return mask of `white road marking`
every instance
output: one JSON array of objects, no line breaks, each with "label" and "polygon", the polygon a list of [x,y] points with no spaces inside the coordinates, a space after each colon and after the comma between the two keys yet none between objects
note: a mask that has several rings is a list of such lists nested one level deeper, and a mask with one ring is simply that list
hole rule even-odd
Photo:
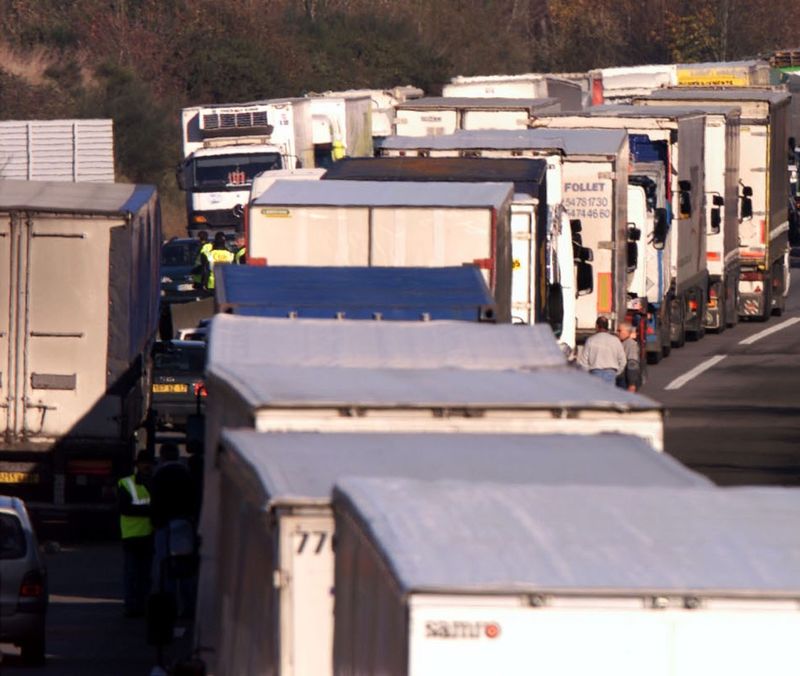
[{"label": "white road marking", "polygon": [[800,322],[800,317],[793,317],[795,318],[788,319],[776,325],[761,331],[738,342],[741,345],[750,345],[761,339],[795,324]]},{"label": "white road marking", "polygon": [[705,361],[700,364],[683,375],[670,382],[664,389],[667,390],[675,390],[680,388],[693,379],[720,362],[725,359],[727,355],[717,355]]}]

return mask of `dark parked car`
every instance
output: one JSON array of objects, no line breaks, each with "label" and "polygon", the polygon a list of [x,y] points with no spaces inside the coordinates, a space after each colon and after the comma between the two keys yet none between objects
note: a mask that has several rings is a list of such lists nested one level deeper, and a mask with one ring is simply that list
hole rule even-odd
[{"label": "dark parked car", "polygon": [[203,411],[205,395],[204,372],[206,353],[206,343],[201,341],[168,340],[156,342],[153,353],[153,372],[151,406],[153,410],[156,426],[164,427],[184,428],[189,416]]},{"label": "dark parked car", "polygon": [[20,647],[23,661],[29,664],[42,664],[45,659],[45,622],[48,600],[46,568],[40,554],[36,537],[24,503],[16,497],[0,496],[0,643],[11,643]]},{"label": "dark parked car", "polygon": [[192,276],[200,246],[200,241],[193,238],[174,238],[162,244],[161,255],[161,276],[162,298],[167,303],[192,301],[204,296],[203,292],[195,287],[195,281]]}]

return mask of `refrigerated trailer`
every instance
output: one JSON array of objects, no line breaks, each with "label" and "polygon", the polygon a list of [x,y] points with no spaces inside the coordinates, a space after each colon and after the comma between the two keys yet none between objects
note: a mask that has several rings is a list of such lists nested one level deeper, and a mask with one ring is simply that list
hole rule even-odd
[{"label": "refrigerated trailer", "polygon": [[741,107],[739,167],[742,190],[740,197],[739,251],[741,267],[738,295],[739,299],[738,316],[767,320],[772,313],[783,314],[789,287],[788,236],[789,225],[788,214],[789,184],[787,158],[790,95],[785,92],[754,88],[709,89],[705,88],[675,88],[654,92],[652,98],[665,104],[688,105],[730,105]]},{"label": "refrigerated trailer", "polygon": [[[509,322],[512,301],[510,221],[513,187],[512,183],[398,182],[356,181],[278,181],[251,203],[248,221],[248,261],[275,265],[419,267],[438,267],[468,264],[481,269],[497,303],[497,321]],[[537,204],[531,200],[524,206],[535,223]]]},{"label": "refrigerated trailer", "polygon": [[222,267],[215,277],[215,312],[249,316],[328,319],[419,320],[495,321],[495,302],[479,270],[472,266],[436,268],[330,267],[230,265]]},{"label": "refrigerated trailer", "polygon": [[135,443],[134,433],[143,421],[149,401],[150,353],[158,328],[160,291],[159,252],[161,243],[160,214],[157,192],[153,186],[100,183],[0,181],[0,385],[3,401],[0,405],[0,483],[3,491],[60,508],[96,504],[114,505],[116,480],[131,468]]},{"label": "refrigerated trailer", "polygon": [[709,487],[713,484],[666,455],[657,453],[641,438],[606,433],[590,438],[569,435],[362,433],[264,433],[234,429],[223,434],[220,462],[221,488],[218,522],[227,524],[218,541],[219,588],[200,588],[201,599],[213,593],[216,598],[212,605],[220,610],[216,634],[204,637],[202,646],[213,649],[214,674],[232,676],[260,673],[325,676],[332,673],[334,597],[334,521],[330,498],[335,482],[344,477],[401,477],[431,480],[447,478],[517,484]]},{"label": "refrigerated trailer", "polygon": [[706,260],[706,233],[704,184],[704,141],[705,119],[701,111],[687,112],[685,108],[671,109],[666,107],[655,110],[638,106],[622,105],[594,106],[583,113],[539,118],[533,123],[540,127],[625,129],[628,133],[631,157],[636,161],[658,160],[670,167],[666,189],[672,212],[672,223],[667,222],[666,229],[670,242],[670,277],[667,296],[661,306],[653,309],[652,316],[661,324],[667,321],[670,328],[670,341],[673,346],[683,346],[687,336],[698,338],[704,334],[705,311],[708,295],[708,274]]},{"label": "refrigerated trailer", "polygon": [[442,674],[523,676],[531,673],[693,676],[710,673],[749,676],[754,673],[788,676],[796,672],[796,637],[800,629],[800,536],[795,524],[800,516],[800,493],[794,489],[759,489],[514,485],[460,481],[418,481],[394,478],[350,478],[341,480],[334,492],[336,539],[334,673],[424,676]]},{"label": "refrigerated trailer", "polygon": [[[352,432],[581,434],[587,438],[606,431],[644,438],[655,450],[663,450],[662,407],[649,399],[604,384],[592,376],[569,367],[549,327],[499,325],[458,322],[380,322],[250,318],[219,314],[212,320],[206,372],[208,395],[206,404],[204,494],[201,527],[204,533],[200,587],[214,590],[218,581],[214,558],[217,546],[220,440],[223,428],[243,427],[263,432]],[[219,612],[200,604],[197,615],[198,646],[210,634],[209,621]]]},{"label": "refrigerated trailer", "polygon": [[[687,101],[686,112],[700,110],[705,116],[704,154],[705,170],[705,204],[707,229],[706,252],[709,281],[709,292],[705,320],[706,328],[720,332],[738,322],[738,291],[740,267],[739,242],[739,180],[741,109],[737,106],[709,105]],[[657,97],[634,99],[634,105],[654,106],[675,105],[662,103]]]},{"label": "refrigerated trailer", "polygon": [[516,98],[552,98],[558,102],[562,111],[581,110],[583,106],[583,92],[580,84],[561,75],[528,73],[512,75],[500,75],[454,76],[450,82],[444,85],[442,91],[444,97],[495,98],[501,97]]},{"label": "refrigerated trailer", "polygon": [[426,97],[405,102],[396,106],[394,125],[394,135],[423,136],[449,134],[459,130],[502,129],[514,130],[527,128],[529,121],[539,114],[550,114],[560,112],[561,108],[557,100],[550,98],[476,98],[454,97]]},{"label": "refrigerated trailer", "polygon": [[[523,323],[548,322],[559,337],[564,337],[566,343],[570,344],[570,329],[565,330],[563,294],[572,297],[575,293],[573,275],[551,280],[550,269],[556,259],[554,253],[557,245],[548,235],[547,163],[541,159],[383,157],[344,159],[329,169],[322,180],[348,180],[481,183],[488,181],[514,184],[514,200],[511,204],[510,228],[512,264],[511,269],[511,321]],[[548,294],[541,293],[549,281],[551,290]],[[532,203],[537,207],[533,212],[529,209]],[[568,255],[572,256],[570,244]]]},{"label": "refrigerated trailer", "polygon": [[625,186],[629,156],[627,136],[624,130],[572,129],[534,129],[515,132],[495,131],[459,132],[450,136],[430,137],[391,137],[384,142],[380,153],[388,157],[419,155],[434,157],[530,158],[539,156],[548,162],[548,232],[546,236],[551,250],[547,260],[549,286],[565,279],[574,279],[572,294],[563,293],[564,336],[572,339],[564,341],[571,347],[593,333],[597,315],[607,316],[613,324],[624,318],[627,309],[626,284],[627,258],[626,212],[627,204]]}]

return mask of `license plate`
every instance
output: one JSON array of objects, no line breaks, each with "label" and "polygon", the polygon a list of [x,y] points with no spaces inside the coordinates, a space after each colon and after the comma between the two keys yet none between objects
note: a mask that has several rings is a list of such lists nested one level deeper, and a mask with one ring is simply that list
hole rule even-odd
[{"label": "license plate", "polygon": [[38,475],[34,473],[9,471],[0,471],[0,483],[11,484],[36,484],[40,481]]},{"label": "license plate", "polygon": [[153,393],[188,393],[188,384],[153,384],[152,389]]}]

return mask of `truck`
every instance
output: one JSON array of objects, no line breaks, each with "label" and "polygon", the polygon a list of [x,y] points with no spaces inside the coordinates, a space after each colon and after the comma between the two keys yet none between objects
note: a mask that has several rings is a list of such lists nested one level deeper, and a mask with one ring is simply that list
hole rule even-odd
[{"label": "truck", "polygon": [[[438,182],[513,182],[515,197],[511,204],[512,294],[511,321],[519,323],[549,322],[557,335],[569,342],[569,329],[564,333],[564,305],[561,295],[573,296],[575,292],[572,274],[553,279],[550,270],[557,259],[557,244],[548,235],[547,165],[543,159],[465,158],[448,158],[382,157],[378,158],[354,158],[341,161],[326,172],[322,180],[350,180]],[[572,258],[571,239],[564,257]],[[529,206],[532,201],[537,207],[532,215]],[[541,293],[547,284],[549,293]]]},{"label": "truck", "polygon": [[[481,269],[497,303],[497,321],[510,322],[512,297],[512,267],[510,221],[513,184],[509,183],[401,182],[354,181],[278,181],[250,204],[247,249],[250,263],[263,262],[274,265],[333,266],[436,267],[469,264]],[[532,222],[536,214],[537,205],[532,199],[526,207]]]},{"label": "truck", "polygon": [[494,321],[495,302],[481,272],[474,266],[433,268],[248,266],[234,265],[221,267],[215,286],[215,311],[246,316],[333,319]]},{"label": "truck", "polygon": [[509,484],[711,487],[710,481],[689,470],[666,454],[656,453],[644,440],[617,434],[599,434],[587,445],[585,437],[568,435],[364,433],[263,433],[250,430],[230,430],[223,433],[220,463],[221,491],[219,521],[229,525],[221,534],[217,556],[224,571],[217,589],[201,588],[200,595],[216,594],[214,606],[223,612],[216,623],[218,634],[204,637],[203,646],[213,649],[215,673],[231,676],[256,673],[332,675],[334,627],[334,519],[330,496],[338,479],[348,476],[480,480]]},{"label": "truck", "polygon": [[0,121],[0,180],[96,182],[115,182],[113,124],[112,119],[65,119],[53,120]]},{"label": "truck", "polygon": [[655,92],[651,98],[664,104],[689,105],[731,105],[741,108],[740,127],[739,168],[741,192],[739,196],[739,253],[741,265],[738,294],[738,316],[766,321],[772,314],[783,314],[790,283],[788,252],[789,217],[788,213],[789,187],[787,157],[790,95],[785,92],[759,88],[675,88]]},{"label": "truck", "polygon": [[364,89],[333,91],[309,94],[313,97],[369,98],[371,105],[371,123],[373,140],[378,140],[392,134],[395,115],[395,106],[410,100],[424,97],[424,91],[411,85],[406,85],[385,89]]},{"label": "truck", "polygon": [[593,105],[628,103],[637,97],[646,96],[663,87],[761,87],[770,85],[770,64],[765,60],[746,60],[744,61],[646,65],[606,68],[591,70],[589,74]]},{"label": "truck", "polygon": [[635,676],[643,671],[664,676],[691,676],[710,672],[744,676],[757,672],[786,676],[794,672],[794,637],[800,629],[800,575],[793,561],[800,544],[793,514],[800,516],[800,493],[782,488],[732,489],[700,487],[509,484],[451,479],[428,481],[362,475],[340,479],[332,494],[336,531],[333,674],[373,673],[415,676],[446,673],[516,676],[538,672],[552,674],[602,673]]},{"label": "truck", "polygon": [[[670,180],[665,187],[673,218],[672,224],[667,214],[666,227],[660,227],[655,246],[660,247],[670,240],[670,277],[667,296],[659,307],[654,305],[648,320],[658,334],[665,325],[670,326],[670,345],[681,347],[687,338],[698,339],[705,334],[705,316],[709,289],[706,253],[706,242],[704,156],[705,118],[702,111],[687,112],[685,107],[676,109],[664,107],[658,109],[627,105],[594,106],[580,114],[572,114],[537,119],[534,124],[544,127],[627,129],[631,153],[635,161],[660,161],[669,167]],[[633,241],[642,234],[629,229],[629,240]]]},{"label": "truck", "polygon": [[114,507],[116,483],[132,466],[138,428],[146,417],[150,394],[151,352],[158,328],[160,292],[159,253],[161,237],[158,195],[153,186],[104,183],[37,182],[0,180],[0,344],[3,402],[0,412],[0,490],[24,498],[59,521],[84,508]]},{"label": "truck", "polygon": [[209,626],[220,610],[207,606],[205,598],[213,598],[218,584],[219,468],[222,429],[243,428],[282,433],[371,432],[517,434],[578,434],[587,439],[604,432],[643,438],[655,451],[663,451],[663,411],[659,404],[642,396],[606,385],[595,377],[569,366],[549,327],[500,325],[449,321],[405,322],[254,318],[217,313],[211,323],[206,376],[204,495],[201,529],[204,534],[199,586],[211,594],[200,598],[195,636],[199,646],[217,631]]},{"label": "truck", "polygon": [[311,96],[312,132],[312,140],[314,148],[314,166],[324,168],[331,166],[333,162],[345,156],[356,157],[373,156],[371,113],[372,105],[368,96],[356,97]]},{"label": "truck", "polygon": [[[716,106],[687,102],[687,111],[699,110],[705,114],[705,168],[706,222],[708,227],[706,252],[709,277],[708,301],[706,307],[705,328],[719,332],[738,323],[738,291],[740,268],[739,243],[739,161],[741,108],[734,106]],[[659,99],[634,99],[634,105],[659,106]]]},{"label": "truck", "polygon": [[574,279],[574,293],[562,293],[564,331],[561,336],[572,348],[593,332],[598,313],[608,317],[613,325],[627,314],[626,281],[627,268],[626,193],[617,188],[627,175],[628,145],[625,131],[563,130],[534,129],[514,132],[508,131],[461,132],[449,136],[416,138],[393,137],[384,142],[380,153],[387,156],[400,156],[415,153],[433,157],[446,156],[524,158],[539,157],[548,163],[548,239],[558,253],[549,260],[548,283]]},{"label": "truck", "polygon": [[561,108],[557,100],[552,98],[531,99],[514,98],[425,97],[397,105],[394,126],[394,134],[402,136],[420,136],[450,134],[457,130],[502,129],[525,129],[532,118],[539,114],[560,112]]},{"label": "truck", "polygon": [[303,98],[289,98],[245,103],[187,107],[182,110],[183,159],[177,170],[178,186],[185,191],[189,235],[201,230],[231,232],[241,232],[242,218],[254,176],[264,171],[314,166],[313,121],[312,100]]},{"label": "truck", "polygon": [[557,100],[562,111],[582,110],[583,106],[583,98],[581,86],[576,82],[557,74],[526,73],[514,75],[456,76],[443,86],[443,97],[511,98],[551,98]]}]

